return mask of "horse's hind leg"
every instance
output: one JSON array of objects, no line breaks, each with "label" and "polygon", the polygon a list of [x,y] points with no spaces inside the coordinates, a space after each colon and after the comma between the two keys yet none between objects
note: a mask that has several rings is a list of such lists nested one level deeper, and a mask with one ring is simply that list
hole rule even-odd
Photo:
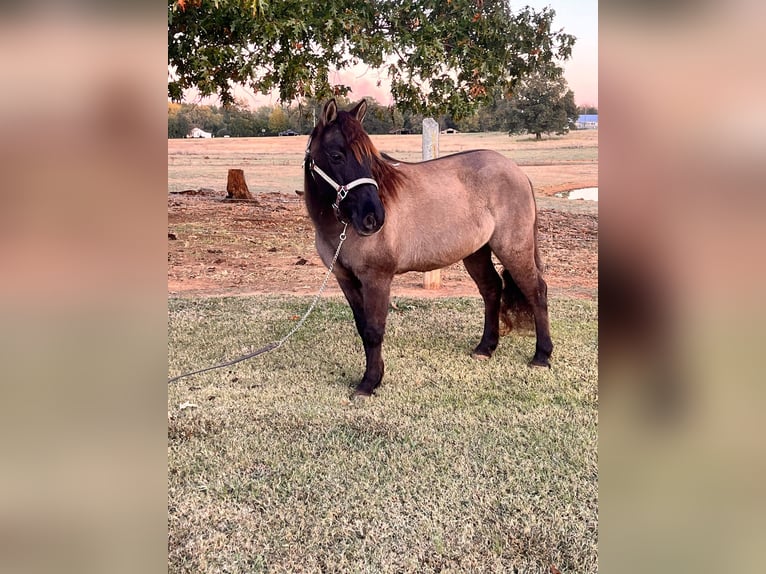
[{"label": "horse's hind leg", "polygon": [[526,296],[531,298],[535,322],[536,336],[536,347],[535,354],[530,363],[533,366],[551,367],[549,361],[553,348],[553,344],[550,335],[550,327],[547,300],[547,285],[540,273],[537,273],[537,286],[530,288],[524,292]]},{"label": "horse's hind leg", "polygon": [[497,346],[499,338],[499,316],[502,288],[502,281],[494,267],[491,257],[491,251],[488,245],[484,245],[483,247],[463,260],[466,269],[471,277],[476,283],[485,304],[485,319],[483,335],[481,341],[472,353],[473,358],[484,359],[490,358]]},{"label": "horse's hind leg", "polygon": [[549,361],[553,348],[550,332],[547,299],[547,285],[535,261],[534,252],[530,252],[527,257],[515,257],[501,251],[495,250],[496,254],[505,268],[503,275],[504,283],[503,292],[504,314],[506,310],[512,314],[517,310],[522,316],[526,310],[530,308],[534,319],[536,338],[536,349],[530,364],[534,366],[550,366]]},{"label": "horse's hind leg", "polygon": [[534,317],[536,336],[536,349],[530,365],[537,366],[550,367],[549,361],[553,348],[550,332],[547,299],[547,285],[535,265],[533,270],[517,273],[511,272],[511,276],[519,289],[531,306]]}]

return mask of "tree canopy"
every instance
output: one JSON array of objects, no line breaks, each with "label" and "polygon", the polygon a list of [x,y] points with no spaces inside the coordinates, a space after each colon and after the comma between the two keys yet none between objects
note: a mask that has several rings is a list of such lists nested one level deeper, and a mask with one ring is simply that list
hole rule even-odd
[{"label": "tree canopy", "polygon": [[564,133],[574,126],[578,116],[578,109],[574,100],[574,93],[568,88],[566,80],[560,73],[555,72],[550,74],[533,74],[523,80],[510,103],[511,107],[508,116],[508,131],[512,133],[524,132],[535,134],[537,140],[541,139],[541,133]]},{"label": "tree canopy", "polygon": [[[503,131],[511,133],[533,133],[539,140],[542,133],[562,133],[575,128],[578,113],[597,113],[597,108],[591,106],[579,108],[575,106],[573,93],[562,76],[548,77],[542,74],[533,74],[518,84],[516,93],[510,99],[499,96],[489,104],[479,104],[476,111],[459,118],[446,114],[437,116],[441,129],[455,128],[462,132],[480,132]],[[193,127],[198,127],[219,137],[226,135],[236,137],[273,136],[284,130],[289,129],[304,135],[310,133],[323,108],[323,102],[308,97],[298,104],[263,106],[251,111],[246,101],[240,100],[225,106],[168,103],[168,138],[185,138]],[[421,133],[423,115],[380,104],[373,98],[367,98],[368,110],[364,120],[364,129],[371,134],[408,133]],[[339,107],[347,107],[352,104],[346,97],[337,96]]]},{"label": "tree canopy", "polygon": [[576,38],[552,27],[555,12],[547,7],[538,12],[528,7],[513,12],[508,0],[329,0],[314,3],[303,0],[168,0],[168,52],[169,70],[168,93],[172,100],[181,101],[185,89],[195,87],[202,96],[217,95],[224,105],[234,102],[233,88],[236,83],[263,94],[276,90],[284,103],[299,98],[323,98],[349,94],[349,86],[331,83],[330,72],[361,62],[384,71],[390,80],[392,95],[399,110],[432,115],[447,113],[457,118],[465,116],[498,93],[512,94],[519,80],[536,71],[555,69],[554,61],[569,59]]},{"label": "tree canopy", "polygon": [[[307,99],[299,105],[262,106],[252,111],[243,100],[226,106],[168,103],[168,138],[186,138],[194,126],[212,133],[217,137],[227,135],[234,137],[272,136],[288,128],[300,134],[309,134],[313,128],[315,120],[321,115],[323,103],[313,99]],[[419,132],[421,128],[422,116],[406,112],[402,113],[395,108],[381,105],[372,98],[367,98],[368,110],[364,120],[365,130],[371,134],[385,134],[397,131]],[[347,107],[352,103],[340,95],[337,100],[341,107]]]}]

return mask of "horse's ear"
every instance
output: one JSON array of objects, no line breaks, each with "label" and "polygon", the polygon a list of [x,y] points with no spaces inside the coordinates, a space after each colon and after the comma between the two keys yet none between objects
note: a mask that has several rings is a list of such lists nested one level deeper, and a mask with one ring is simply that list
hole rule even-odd
[{"label": "horse's ear", "polygon": [[359,101],[353,109],[349,111],[361,124],[365,116],[368,108],[366,100],[367,99],[363,99]]},{"label": "horse's ear", "polygon": [[334,98],[326,103],[322,111],[321,120],[324,125],[330,124],[332,122],[337,118],[337,104]]}]

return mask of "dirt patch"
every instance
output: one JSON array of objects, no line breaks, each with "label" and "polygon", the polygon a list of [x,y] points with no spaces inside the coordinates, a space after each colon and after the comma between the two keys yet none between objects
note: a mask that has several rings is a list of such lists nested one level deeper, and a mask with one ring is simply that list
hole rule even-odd
[{"label": "dirt patch", "polygon": [[[204,190],[196,195],[172,194],[168,196],[168,292],[174,296],[211,296],[273,293],[311,295],[318,289],[326,271],[314,248],[314,232],[301,197],[275,193],[258,194],[256,202],[233,202],[224,200],[225,192]],[[561,210],[549,201],[541,202],[539,210],[539,237],[541,253],[546,264],[546,277],[551,295],[596,298],[598,284],[597,255],[598,216],[595,208],[589,213],[566,210],[566,200],[561,200]],[[423,297],[478,296],[478,291],[460,262],[442,270],[442,289],[426,291],[422,286],[423,273],[408,273],[395,278],[392,291],[394,296]],[[339,287],[332,280],[327,287],[327,294],[340,294]]]}]

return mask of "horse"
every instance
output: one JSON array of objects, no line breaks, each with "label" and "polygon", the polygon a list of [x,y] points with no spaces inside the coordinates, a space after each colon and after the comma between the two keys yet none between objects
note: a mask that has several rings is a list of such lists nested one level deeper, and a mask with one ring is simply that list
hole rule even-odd
[{"label": "horse", "polygon": [[[334,98],[327,102],[308,140],[304,163],[304,201],[315,230],[315,247],[324,264],[331,269],[350,307],[366,355],[366,370],[351,397],[369,397],[380,385],[385,371],[382,351],[393,276],[410,271],[423,272],[442,268],[461,260],[477,286],[484,303],[484,325],[482,338],[471,354],[476,359],[490,359],[499,342],[501,317],[505,330],[534,325],[537,346],[529,365],[549,367],[552,348],[547,303],[547,292],[537,240],[537,209],[530,180],[513,161],[491,150],[466,151],[419,163],[401,162],[378,151],[361,125],[368,107],[365,98],[346,111],[339,109]],[[499,275],[492,260],[493,252],[504,268]]]}]

